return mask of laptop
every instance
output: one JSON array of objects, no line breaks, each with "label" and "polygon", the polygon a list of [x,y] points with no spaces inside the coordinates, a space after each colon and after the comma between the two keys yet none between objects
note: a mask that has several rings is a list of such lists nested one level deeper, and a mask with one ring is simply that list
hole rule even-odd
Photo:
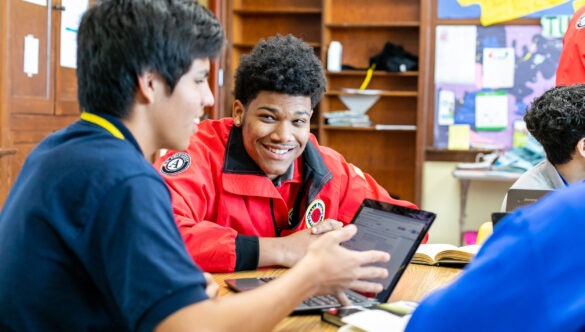
[{"label": "laptop", "polygon": [[508,212],[495,212],[491,214],[492,228],[495,228],[498,223],[506,216],[510,213]]},{"label": "laptop", "polygon": [[510,212],[519,207],[527,205],[535,202],[543,196],[550,192],[550,190],[534,189],[517,189],[513,188],[508,190],[506,201],[506,211]]},{"label": "laptop", "polygon": [[[365,296],[359,293],[349,290],[345,292],[354,305],[368,307],[387,302],[391,294],[419,245],[436,217],[434,213],[422,210],[417,210],[398,206],[388,203],[367,199],[362,202],[352,221],[358,228],[357,234],[351,239],[341,244],[347,248],[360,251],[373,249],[385,251],[391,254],[391,260],[387,263],[375,265],[387,267],[389,273],[387,279],[376,280],[383,284],[384,290],[372,297]],[[341,307],[334,296],[324,295],[326,296],[314,296],[307,299],[296,308],[292,314],[318,314],[324,309]],[[226,279],[225,282],[229,288],[237,292],[251,290],[275,278],[250,278]]]}]

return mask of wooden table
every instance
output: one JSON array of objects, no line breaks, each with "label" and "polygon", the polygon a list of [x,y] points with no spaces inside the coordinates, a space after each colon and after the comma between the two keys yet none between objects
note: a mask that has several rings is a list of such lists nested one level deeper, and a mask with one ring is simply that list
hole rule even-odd
[{"label": "wooden table", "polygon": [[[426,295],[437,288],[447,285],[460,274],[461,270],[457,268],[439,267],[422,265],[410,264],[407,268],[388,301],[391,302],[400,300],[419,301]],[[337,327],[320,321],[320,315],[306,315],[304,316],[290,316],[281,321],[273,331],[337,331]],[[263,270],[221,274],[214,274],[214,279],[220,286],[220,296],[228,296],[235,293],[228,289],[224,282],[225,279],[232,278],[271,276],[276,276],[286,272],[286,269],[263,269]]]}]

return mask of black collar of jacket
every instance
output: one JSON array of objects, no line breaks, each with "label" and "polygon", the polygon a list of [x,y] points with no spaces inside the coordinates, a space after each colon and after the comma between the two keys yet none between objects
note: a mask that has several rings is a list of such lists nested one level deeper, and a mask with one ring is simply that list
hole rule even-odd
[{"label": "black collar of jacket", "polygon": [[[301,187],[297,196],[293,210],[292,225],[290,226],[296,227],[300,221],[299,217],[301,212],[300,206],[304,205],[303,212],[308,204],[312,201],[325,185],[332,178],[332,174],[325,164],[319,151],[310,140],[308,141],[302,155],[303,167],[303,179]],[[223,173],[258,175],[266,176],[260,168],[246,152],[244,147],[241,127],[233,126],[230,132],[226,146],[223,169]]]}]

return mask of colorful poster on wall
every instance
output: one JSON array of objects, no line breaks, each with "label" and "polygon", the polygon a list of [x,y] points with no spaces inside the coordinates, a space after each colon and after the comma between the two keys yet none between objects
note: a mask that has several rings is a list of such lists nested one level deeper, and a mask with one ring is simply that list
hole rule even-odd
[{"label": "colorful poster on wall", "polygon": [[571,2],[568,0],[517,0],[513,1],[505,0],[458,0],[458,3],[465,7],[471,5],[479,5],[481,9],[480,23],[484,26],[500,23],[523,17],[527,15],[536,13],[543,10],[553,8],[562,4]]},{"label": "colorful poster on wall", "polygon": [[[463,0],[468,5],[462,5],[460,0],[438,0],[438,6],[437,11],[439,19],[461,19],[480,18],[482,15],[482,8],[479,3],[479,1],[475,1]],[[549,15],[572,15],[574,12],[574,4],[581,0],[575,0],[571,1],[565,1],[554,7],[545,9],[522,16],[528,18],[538,18]],[[522,2],[531,2],[534,0],[500,0],[499,2],[505,2],[511,4]]]}]

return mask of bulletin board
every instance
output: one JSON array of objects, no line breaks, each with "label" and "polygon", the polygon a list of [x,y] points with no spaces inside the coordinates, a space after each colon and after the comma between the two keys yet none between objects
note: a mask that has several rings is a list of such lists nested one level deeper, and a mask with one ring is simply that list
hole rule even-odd
[{"label": "bulletin board", "polygon": [[[528,25],[468,26],[436,26],[437,40],[446,28],[464,32],[462,37],[475,39],[475,47],[467,50],[456,47],[446,47],[452,50],[442,55],[443,59],[435,56],[434,147],[440,149],[447,149],[449,127],[453,124],[469,124],[469,140],[471,148],[486,149],[511,149],[513,145],[514,127],[523,123],[522,118],[529,104],[537,97],[555,85],[555,74],[562,45],[562,37],[542,37],[542,27],[537,25]],[[505,110],[505,114],[499,114],[493,119],[489,119],[491,109],[496,110]],[[502,77],[487,77],[501,71],[508,73]],[[498,62],[490,59],[508,56],[508,60]],[[445,101],[451,101],[451,107],[445,108]],[[437,77],[437,70],[443,70],[442,77]],[[463,56],[474,61],[456,59]],[[484,63],[484,56],[490,57]],[[436,52],[440,51],[436,44]],[[450,110],[450,115],[445,109]]]}]

